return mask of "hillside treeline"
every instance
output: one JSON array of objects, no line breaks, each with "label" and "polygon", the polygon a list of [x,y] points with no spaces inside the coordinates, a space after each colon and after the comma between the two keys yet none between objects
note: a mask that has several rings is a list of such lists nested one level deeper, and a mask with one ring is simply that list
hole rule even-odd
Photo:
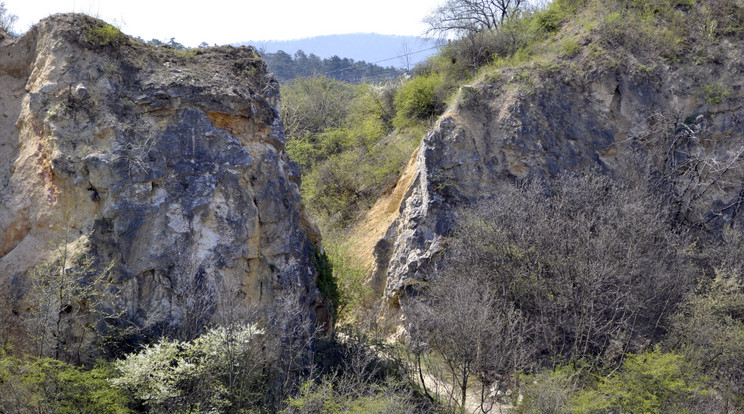
[{"label": "hillside treeline", "polygon": [[283,82],[295,79],[316,76],[323,76],[344,82],[357,84],[368,82],[380,82],[395,79],[403,74],[402,70],[391,67],[383,67],[372,63],[334,56],[330,58],[321,58],[311,53],[307,54],[301,49],[291,55],[281,50],[275,53],[261,53],[267,64],[269,69],[279,81]]}]

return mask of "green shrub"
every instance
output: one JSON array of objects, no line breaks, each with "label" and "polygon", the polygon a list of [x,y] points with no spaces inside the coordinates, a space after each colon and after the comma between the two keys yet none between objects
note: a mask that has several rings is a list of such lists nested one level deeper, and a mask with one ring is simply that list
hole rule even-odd
[{"label": "green shrub", "polygon": [[446,106],[442,94],[441,87],[444,83],[441,75],[437,73],[431,73],[427,75],[415,77],[401,87],[394,99],[397,114],[393,124],[398,128],[402,128],[418,121],[422,121],[429,120],[442,112]]},{"label": "green shrub", "polygon": [[104,46],[111,45],[116,46],[122,42],[126,37],[119,29],[109,24],[105,24],[101,25],[97,25],[89,28],[87,32],[86,40],[91,43],[98,46]]},{"label": "green shrub", "polygon": [[301,189],[305,203],[316,218],[326,219],[331,226],[344,226],[354,219],[361,210],[370,206],[385,189],[393,183],[406,164],[420,137],[414,136],[385,143],[379,143],[369,150],[357,147],[332,155],[315,165],[313,169],[304,174]]},{"label": "green shrub", "polygon": [[315,144],[312,137],[309,135],[305,135],[292,139],[288,139],[286,145],[286,150],[292,160],[293,160],[299,164],[301,171],[305,173],[312,169],[317,162],[318,159],[322,159],[324,155],[320,150],[319,146]]},{"label": "green shrub", "polygon": [[546,371],[524,378],[523,401],[517,408],[518,414],[610,413],[692,413],[701,408],[710,395],[703,381],[690,364],[683,356],[677,353],[663,351],[658,348],[640,354],[627,356],[621,367],[612,371],[608,376],[592,374],[590,367],[583,363],[558,366],[553,370]]},{"label": "green shrub", "polygon": [[[718,390],[726,405],[732,406],[739,412],[744,411],[744,384],[741,380],[744,376],[744,290],[744,284],[741,280],[741,263],[736,266],[724,266],[716,271],[715,279],[703,283],[700,287],[701,292],[691,296],[674,320],[673,339],[680,344],[682,351],[699,372],[709,375],[713,386]],[[737,258],[741,256],[741,238],[734,235],[733,240],[728,239],[723,247],[714,252],[716,258],[728,256]]]},{"label": "green shrub", "polygon": [[579,53],[581,48],[576,39],[567,39],[562,42],[561,47],[561,53],[568,56],[573,56]]},{"label": "green shrub", "polygon": [[535,18],[535,23],[539,29],[549,33],[557,32],[563,24],[565,16],[563,12],[560,8],[560,1],[554,1],[546,8],[536,13]]},{"label": "green shrub", "polygon": [[334,269],[333,264],[328,258],[326,252],[316,249],[312,259],[318,273],[316,285],[317,284],[322,296],[330,306],[333,320],[337,320],[338,312],[341,307],[341,296],[336,278],[334,276]]},{"label": "green shrub", "polygon": [[705,92],[705,98],[708,103],[712,105],[716,105],[721,103],[732,93],[726,85],[719,81],[714,83],[704,85],[703,88]]},{"label": "green shrub", "polygon": [[378,88],[368,85],[351,85],[338,81],[321,78],[299,79],[284,86],[282,90],[283,96],[282,116],[285,121],[287,137],[287,151],[292,159],[298,162],[304,175],[313,169],[320,163],[334,155],[358,148],[368,150],[390,131],[392,117],[384,96],[387,92],[387,87]]},{"label": "green shrub", "polygon": [[364,307],[370,304],[374,299],[374,294],[366,282],[368,275],[368,269],[359,262],[350,251],[350,247],[341,236],[330,235],[325,234],[325,246],[328,257],[333,265],[335,277],[339,286],[340,298],[340,318],[348,320],[361,313]]},{"label": "green shrub", "polygon": [[662,352],[659,348],[637,355],[629,355],[618,372],[601,379],[596,389],[587,389],[580,391],[572,401],[572,412],[583,413],[607,412],[640,413],[675,413],[692,412],[699,399],[708,394],[700,380],[694,376],[691,365],[680,355],[674,352]]},{"label": "green shrub", "polygon": [[125,394],[110,384],[109,379],[115,376],[114,370],[109,365],[100,365],[90,370],[76,367],[57,360],[46,358],[22,360],[4,354],[0,359],[0,412],[27,412],[71,414],[120,414],[129,412],[128,407],[129,401]]},{"label": "green shrub", "polygon": [[353,383],[354,381],[344,377],[334,378],[326,377],[321,383],[307,382],[302,385],[300,394],[289,399],[284,414],[336,414],[347,413],[370,414],[403,414],[421,412],[406,390],[394,385],[386,384],[381,385],[369,384],[359,384],[353,388],[341,383]]},{"label": "green shrub", "polygon": [[282,85],[282,102],[281,115],[289,141],[307,135],[314,136],[326,130],[346,126],[346,120],[353,106],[351,104],[364,90],[365,86],[353,85],[323,77],[297,79]]}]

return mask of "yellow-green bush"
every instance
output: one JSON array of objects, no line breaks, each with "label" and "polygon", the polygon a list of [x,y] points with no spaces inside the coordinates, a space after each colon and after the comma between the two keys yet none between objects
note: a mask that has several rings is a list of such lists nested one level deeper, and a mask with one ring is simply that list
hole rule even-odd
[{"label": "yellow-green bush", "polygon": [[90,414],[121,414],[131,412],[127,407],[130,402],[125,393],[114,387],[108,380],[116,374],[110,366],[101,365],[89,370],[67,364],[61,361],[47,358],[21,360],[3,353],[0,357],[0,412],[29,413]]},{"label": "yellow-green bush", "polygon": [[126,37],[119,29],[109,24],[104,24],[98,25],[89,28],[86,34],[86,40],[91,43],[98,46],[117,45],[123,41]]},{"label": "yellow-green bush", "polygon": [[338,283],[340,295],[340,319],[342,320],[351,318],[366,306],[370,305],[370,302],[374,300],[374,293],[366,283],[369,269],[367,268],[349,251],[350,247],[340,236],[326,234],[325,245],[326,252],[329,260],[333,265],[334,275]]},{"label": "yellow-green bush", "polygon": [[674,352],[665,352],[655,349],[638,355],[628,355],[620,370],[606,377],[602,378],[595,389],[585,389],[578,393],[572,401],[572,412],[581,413],[613,412],[636,413],[675,413],[694,412],[698,402],[709,394],[700,380],[696,378],[689,363],[680,355]]},{"label": "yellow-green bush", "polygon": [[516,407],[519,414],[574,413],[584,414],[597,413],[670,413],[691,413],[704,407],[711,407],[711,395],[702,376],[695,372],[691,364],[681,355],[672,351],[663,351],[658,347],[640,354],[628,354],[619,368],[612,370],[606,375],[594,373],[589,364],[582,363],[559,366],[552,370],[525,377],[525,386],[522,390],[523,394],[523,402]]},{"label": "yellow-green bush", "polygon": [[426,75],[414,77],[400,88],[394,99],[395,106],[397,114],[394,120],[394,126],[401,128],[420,121],[428,120],[440,114],[445,109],[445,104],[444,91],[442,91],[443,81],[442,75],[434,72]]}]

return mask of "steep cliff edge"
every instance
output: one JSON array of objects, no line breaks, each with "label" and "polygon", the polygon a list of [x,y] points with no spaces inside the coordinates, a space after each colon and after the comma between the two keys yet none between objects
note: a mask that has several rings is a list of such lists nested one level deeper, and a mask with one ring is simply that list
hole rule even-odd
[{"label": "steep cliff edge", "polygon": [[[540,177],[552,179],[566,172],[579,172],[589,167],[609,172],[630,168],[635,158],[644,157],[652,171],[667,188],[678,210],[678,219],[711,229],[744,224],[739,213],[744,197],[744,165],[742,161],[744,128],[744,94],[742,90],[744,62],[739,41],[723,39],[715,47],[714,58],[693,64],[629,55],[608,65],[597,64],[596,57],[587,46],[574,57],[556,57],[553,62],[498,69],[481,76],[471,85],[461,87],[455,102],[425,137],[418,150],[415,177],[401,203],[398,216],[374,248],[375,264],[371,282],[384,297],[383,314],[389,317],[397,316],[409,288],[432,275],[445,248],[446,238],[458,224],[458,209],[492,197],[501,181]],[[588,36],[581,40],[585,46],[598,39]]]},{"label": "steep cliff edge", "polygon": [[307,308],[325,318],[327,308],[316,285],[317,273],[314,256],[319,246],[319,233],[301,205],[298,168],[284,153],[284,131],[278,114],[279,100],[278,84],[266,72],[265,65],[253,49],[225,47],[183,51],[152,47],[125,36],[106,23],[81,15],[55,15],[40,22],[20,39],[4,37],[0,43],[0,282],[12,301],[14,314],[22,316],[28,307],[29,275],[41,262],[60,262],[63,268],[74,268],[86,257],[100,270],[113,263],[112,279],[122,310],[121,319],[151,335],[180,327],[188,321],[204,324],[236,295],[241,304],[258,303],[268,304],[284,293],[299,294]]}]

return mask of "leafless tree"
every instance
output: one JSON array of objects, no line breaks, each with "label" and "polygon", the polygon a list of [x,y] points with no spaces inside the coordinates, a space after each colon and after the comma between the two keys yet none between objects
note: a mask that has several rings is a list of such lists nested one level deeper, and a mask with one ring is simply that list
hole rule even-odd
[{"label": "leafless tree", "polygon": [[[674,205],[674,219],[696,227],[720,227],[722,220],[735,220],[744,204],[744,187],[741,183],[741,178],[744,174],[744,143],[728,139],[722,139],[722,134],[713,132],[715,128],[708,125],[708,121],[702,114],[682,121],[681,117],[662,113],[654,113],[649,116],[646,125],[636,130],[630,139],[633,143],[640,144],[639,150],[648,153],[647,157],[669,188],[670,198]],[[717,206],[716,198],[722,194],[737,194],[731,203]],[[735,123],[742,122],[737,118],[733,118]]]},{"label": "leafless tree", "polygon": [[8,33],[12,32],[14,26],[18,19],[18,16],[13,14],[9,13],[5,5],[5,2],[0,2],[0,29]]},{"label": "leafless tree", "polygon": [[525,0],[448,0],[423,20],[429,27],[426,34],[445,36],[450,33],[459,36],[468,36],[487,30],[493,30],[500,26],[506,19],[514,13],[518,12]]},{"label": "leafless tree", "polygon": [[261,317],[264,318],[268,337],[267,350],[271,356],[272,384],[273,402],[277,406],[295,392],[304,381],[315,377],[313,361],[315,349],[315,341],[322,335],[323,327],[318,325],[311,311],[303,301],[303,297],[297,293],[288,292],[282,296],[278,298],[273,306],[265,311]]},{"label": "leafless tree", "polygon": [[[437,277],[425,292],[411,303],[407,315],[408,329],[413,343],[426,343],[440,355],[447,366],[452,383],[447,392],[451,406],[459,406],[461,411],[466,409],[469,381],[475,374],[479,377],[481,385],[481,410],[486,413],[491,409],[485,390],[497,377],[502,378],[504,374],[513,375],[528,360],[524,340],[527,336],[527,326],[519,311],[499,295],[495,285],[481,274],[473,273],[464,268]],[[422,374],[422,387],[427,388]]]},{"label": "leafless tree", "polygon": [[[486,348],[471,348],[484,335],[503,347],[490,350],[482,363],[459,356],[460,365],[485,376],[488,372],[509,373],[504,367],[519,366],[527,361],[500,351],[516,345],[500,340],[505,332],[489,332],[495,325],[519,334],[523,339],[522,349],[531,349],[550,365],[557,357],[568,361],[601,357],[609,361],[621,359],[624,353],[641,350],[650,341],[658,341],[664,332],[663,323],[691,287],[695,270],[689,255],[693,242],[679,229],[672,231],[669,208],[651,188],[650,179],[639,167],[637,175],[614,179],[592,170],[579,175],[567,175],[549,185],[536,181],[524,185],[504,184],[495,197],[459,213],[463,225],[450,241],[449,259],[445,260],[441,284],[448,287],[437,294],[437,287],[424,292],[420,301],[424,306],[412,313],[424,320],[439,320],[433,325],[421,324],[419,329],[457,338],[469,338],[465,343],[429,342],[436,349],[459,348],[458,355],[471,355]],[[523,317],[528,330],[513,323]],[[457,272],[468,275],[471,280],[456,277]],[[491,309],[488,317],[480,315],[486,308]],[[485,319],[499,321],[487,325]],[[444,282],[448,277],[455,282]]]},{"label": "leafless tree", "polygon": [[401,45],[401,49],[398,52],[400,61],[406,72],[409,74],[412,66],[412,61],[411,57],[412,51],[407,42],[403,42]]},{"label": "leafless tree", "polygon": [[91,354],[90,349],[94,336],[103,336],[105,332],[96,331],[109,321],[122,315],[116,308],[117,291],[112,282],[112,270],[115,262],[102,263],[86,254],[86,247],[71,242],[71,230],[68,210],[65,214],[66,230],[58,244],[52,251],[49,259],[40,263],[29,271],[30,287],[25,299],[29,306],[25,319],[27,331],[35,346],[35,355],[41,357],[51,357],[68,362],[80,363]]}]

